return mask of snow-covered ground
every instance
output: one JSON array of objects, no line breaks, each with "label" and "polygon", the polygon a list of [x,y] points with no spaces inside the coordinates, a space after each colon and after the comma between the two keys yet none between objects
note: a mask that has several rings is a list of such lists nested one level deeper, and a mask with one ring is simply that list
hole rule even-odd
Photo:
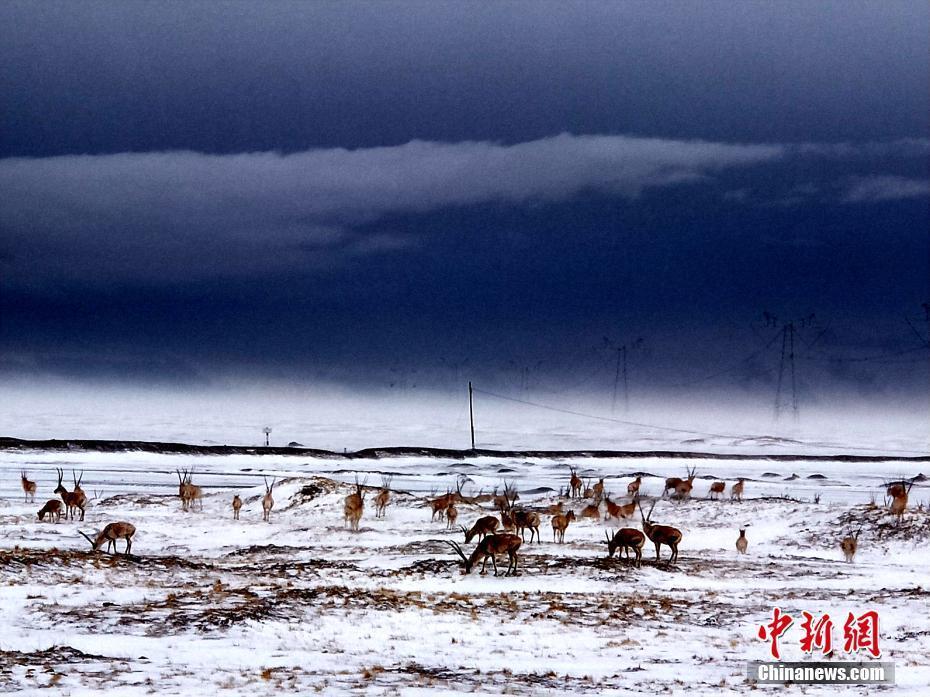
[{"label": "snow-covered ground", "polygon": [[[798,618],[782,642],[782,658],[800,661],[800,612],[829,613],[837,623],[835,659],[842,660],[842,624],[847,612],[879,611],[883,660],[897,663],[896,686],[877,689],[896,694],[925,694],[930,678],[930,557],[928,553],[930,485],[915,483],[909,511],[900,527],[884,510],[884,482],[930,469],[927,463],[688,459],[445,459],[412,457],[359,460],[272,456],[178,456],[136,452],[2,451],[0,466],[0,691],[39,690],[51,685],[66,694],[230,694],[308,691],[411,694],[419,691],[541,693],[748,692],[746,661],[768,659],[768,645],[755,635],[776,606]],[[661,492],[663,478],[697,467],[694,499],[685,503],[658,500],[652,518],[679,527],[684,535],[676,565],[654,564],[654,549],[646,547],[641,569],[606,557],[604,532],[618,525],[585,519],[570,524],[564,545],[553,544],[548,515],[542,515],[542,543],[525,543],[520,550],[520,576],[464,575],[446,540],[463,541],[461,533],[431,520],[426,498],[455,486],[458,475],[468,476],[462,493],[472,497],[514,481],[524,506],[544,508],[558,499],[572,466],[586,479],[602,478],[619,501],[634,473],[642,472],[647,504]],[[34,512],[52,495],[59,466],[69,486],[72,469],[84,472],[83,487],[93,498],[84,522],[39,523]],[[357,476],[373,488],[381,484],[381,473],[393,475],[394,496],[384,519],[374,518],[370,493],[359,533],[343,528],[342,504]],[[137,525],[131,558],[90,553],[78,530],[89,532],[118,519]],[[181,511],[175,469],[192,467],[204,491],[203,510]],[[747,478],[744,502],[706,500],[710,480]],[[278,478],[270,524],[261,522],[262,474]],[[854,564],[843,563],[838,541],[861,526],[860,548]],[[24,503],[19,481],[21,468],[39,483],[36,504]],[[490,503],[459,505],[459,522],[467,524],[490,512]],[[748,526],[749,555],[739,556],[734,547],[738,528]],[[233,521],[229,502],[235,492],[245,501],[240,522]],[[803,688],[807,693],[833,694],[837,687]],[[565,502],[579,512],[582,501]]]}]

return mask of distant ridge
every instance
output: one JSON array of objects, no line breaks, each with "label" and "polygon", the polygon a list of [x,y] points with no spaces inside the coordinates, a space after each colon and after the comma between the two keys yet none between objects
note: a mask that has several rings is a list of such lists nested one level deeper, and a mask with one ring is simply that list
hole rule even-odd
[{"label": "distant ridge", "polygon": [[394,457],[413,456],[459,459],[482,457],[557,459],[568,458],[601,458],[630,459],[645,458],[798,461],[882,462],[887,461],[930,462],[930,455],[912,456],[888,455],[853,455],[841,453],[817,455],[797,454],[775,454],[715,453],[664,450],[638,451],[590,449],[580,450],[530,450],[454,449],[408,446],[380,447],[342,453],[326,450],[301,447],[275,447],[219,445],[199,445],[180,443],[140,441],[72,439],[30,440],[0,436],[0,451],[32,450],[114,452],[147,452],[163,454],[196,455],[277,455],[343,459],[378,459]]}]

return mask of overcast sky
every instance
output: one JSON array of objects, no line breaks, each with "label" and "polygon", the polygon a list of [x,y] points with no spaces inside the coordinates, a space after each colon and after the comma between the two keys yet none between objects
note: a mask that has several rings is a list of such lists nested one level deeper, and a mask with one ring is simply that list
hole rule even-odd
[{"label": "overcast sky", "polygon": [[[629,357],[641,391],[703,387],[770,391],[776,381],[782,323],[797,320],[800,378],[812,399],[838,390],[855,395],[924,394],[927,387],[926,324],[920,304],[930,300],[930,38],[930,5],[918,2],[305,3],[3,2],[0,16],[0,373],[13,378],[55,375],[84,380],[209,383],[219,375],[295,377],[377,386],[447,386],[470,375],[505,390],[611,381],[615,347],[643,338]],[[766,327],[763,311],[779,318]]]}]

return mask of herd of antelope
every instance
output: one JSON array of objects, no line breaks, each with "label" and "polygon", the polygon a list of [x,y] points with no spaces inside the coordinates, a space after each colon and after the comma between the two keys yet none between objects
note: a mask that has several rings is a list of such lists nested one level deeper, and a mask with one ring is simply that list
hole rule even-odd
[{"label": "herd of antelope", "polygon": [[[640,501],[641,475],[628,483],[626,491],[630,500],[622,505],[612,500],[602,477],[595,483],[582,480],[574,468],[570,468],[569,482],[559,493],[559,501],[543,511],[550,516],[554,543],[563,544],[569,523],[578,519],[574,510],[565,510],[565,501],[583,501],[580,517],[597,520],[605,521],[632,519],[638,510],[642,530],[624,526],[611,535],[605,532],[608,555],[611,559],[619,549],[622,556],[639,567],[647,538],[655,547],[657,563],[661,560],[661,546],[669,547],[668,565],[675,563],[683,534],[678,528],[654,523],[651,519],[655,501],[645,514]],[[457,504],[492,504],[498,515],[481,516],[471,527],[458,526],[468,544],[478,537],[477,547],[468,556],[457,542],[447,541],[464,563],[465,574],[481,561],[483,574],[489,557],[497,575],[497,555],[507,554],[509,561],[506,574],[517,574],[517,553],[529,533],[529,543],[540,542],[541,512],[517,505],[519,495],[513,483],[505,483],[503,492],[466,497],[461,491],[467,477],[459,476],[456,490],[428,500],[433,520],[445,522],[447,530],[456,527],[458,516]],[[69,492],[63,484],[63,470],[57,468],[58,482],[54,491],[61,499],[49,499],[38,512],[39,521],[59,522],[62,518],[84,520],[87,497],[81,486],[83,475],[72,472],[73,489]],[[130,553],[135,527],[130,523],[119,521],[107,525],[93,538],[81,532],[95,551],[107,541],[107,550],[116,551],[116,540],[126,541],[126,555]],[[344,519],[346,528],[357,532],[364,511],[367,480],[360,482],[356,477],[354,489],[344,500]],[[179,496],[183,511],[203,510],[203,489],[192,483],[193,470],[177,470]],[[887,486],[885,503],[890,513],[900,522],[907,508],[909,495],[915,481],[900,480]],[[661,495],[683,502],[692,497],[696,470],[689,467],[686,478],[668,477]],[[382,475],[382,481],[374,500],[375,518],[383,518],[390,503],[392,477]],[[265,492],[261,499],[263,521],[268,522],[274,505],[273,492],[276,480],[264,478]],[[853,562],[857,550],[861,529],[843,538],[840,547],[846,561]],[[37,486],[22,470],[21,483],[26,502],[34,502]],[[746,479],[740,478],[730,485],[730,501],[742,502]],[[726,482],[713,481],[706,496],[710,500],[718,500],[725,494]],[[741,528],[736,543],[737,553],[746,554],[749,546],[745,528]],[[233,520],[239,520],[243,501],[237,493],[232,500]]]}]

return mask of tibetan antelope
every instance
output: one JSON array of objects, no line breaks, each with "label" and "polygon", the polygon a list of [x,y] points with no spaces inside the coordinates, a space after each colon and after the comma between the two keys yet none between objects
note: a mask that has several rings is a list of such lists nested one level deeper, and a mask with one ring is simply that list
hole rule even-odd
[{"label": "tibetan antelope", "polygon": [[242,501],[239,495],[237,494],[233,496],[232,504],[233,514],[234,520],[240,520],[240,512],[242,505]]},{"label": "tibetan antelope", "polygon": [[501,522],[501,526],[503,530],[508,531],[515,531],[515,525],[512,514],[507,511],[502,511],[500,514]]},{"label": "tibetan antelope", "polygon": [[633,496],[638,494],[641,484],[642,476],[637,476],[635,480],[629,483],[627,487],[627,491],[628,495]]},{"label": "tibetan antelope", "polygon": [[74,491],[68,492],[62,483],[63,475],[63,470],[58,468],[58,484],[53,493],[59,494],[65,506],[66,512],[73,521],[75,509],[80,509],[80,521],[84,521],[86,501],[86,496],[80,488],[80,482],[83,476],[83,470],[79,477],[75,478],[74,472],[72,470],[72,476],[75,487]]},{"label": "tibetan antelope", "polygon": [[571,475],[569,484],[570,490],[570,497],[575,498],[581,497],[582,493],[582,486],[583,484],[581,479],[574,468],[570,468]]},{"label": "tibetan antelope", "polygon": [[725,490],[725,482],[721,481],[715,481],[710,485],[709,494],[708,498],[713,499],[719,499]]},{"label": "tibetan antelope", "polygon": [[636,502],[639,498],[634,495],[634,500],[626,504],[618,504],[611,500],[609,494],[605,496],[606,511],[604,521],[614,518],[619,519],[632,517],[636,509]]},{"label": "tibetan antelope", "polygon": [[907,507],[908,501],[909,493],[914,484],[913,479],[907,486],[906,488],[902,486],[903,491],[893,498],[890,505],[890,511],[897,519],[899,524]]},{"label": "tibetan antelope", "polygon": [[534,511],[517,510],[513,512],[513,522],[523,540],[524,535],[527,528],[531,530],[531,544],[533,541],[534,531],[537,543],[541,541],[539,532],[540,518],[539,514]]},{"label": "tibetan antelope", "polygon": [[92,539],[84,533],[80,531],[78,532],[91,543],[93,551],[99,550],[105,540],[107,543],[107,553],[112,546],[113,554],[117,553],[117,548],[116,543],[118,539],[125,539],[126,543],[125,555],[129,556],[131,548],[131,538],[135,534],[136,530],[135,526],[126,522],[117,522],[108,524]]},{"label": "tibetan antelope", "polygon": [[688,477],[685,479],[680,481],[675,488],[675,496],[680,500],[684,500],[690,498],[694,482],[696,469],[687,469]]},{"label": "tibetan antelope", "polygon": [[470,529],[466,529],[463,525],[459,527],[464,533],[466,543],[470,543],[475,536],[478,536],[479,541],[483,539],[486,535],[494,534],[500,524],[499,520],[494,516],[486,516],[478,519]]},{"label": "tibetan antelope", "polygon": [[47,500],[45,505],[38,511],[38,517],[39,521],[43,521],[46,514],[49,516],[49,521],[59,522],[61,517],[62,502],[57,499]]},{"label": "tibetan antelope", "polygon": [[34,504],[36,489],[36,484],[34,481],[30,481],[27,477],[27,472],[23,469],[21,472],[21,484],[24,494],[24,498],[25,502],[33,502]]},{"label": "tibetan antelope", "polygon": [[262,476],[265,484],[266,492],[262,499],[263,521],[270,522],[270,513],[274,505],[274,501],[272,493],[273,491],[273,487],[276,481],[276,476],[269,487],[266,477]]},{"label": "tibetan antelope", "polygon": [[564,514],[558,514],[552,517],[551,523],[553,530],[553,534],[554,542],[564,543],[564,538],[565,532],[570,522],[576,519],[574,511],[570,510]]},{"label": "tibetan antelope", "polygon": [[588,518],[598,520],[600,519],[600,510],[599,505],[595,504],[589,504],[582,509],[580,516],[582,518]]},{"label": "tibetan antelope", "polygon": [[747,554],[748,544],[748,540],[746,537],[746,529],[739,529],[739,536],[736,542],[736,548],[739,554]]},{"label": "tibetan antelope", "polygon": [[454,501],[451,501],[445,511],[445,516],[447,524],[447,529],[455,526],[457,519],[458,515],[458,511],[455,505]]},{"label": "tibetan antelope", "polygon": [[854,535],[850,535],[844,538],[840,543],[840,547],[847,563],[853,562],[858,546],[858,538],[861,532],[861,526]]},{"label": "tibetan antelope", "polygon": [[464,563],[464,573],[468,574],[478,562],[482,562],[481,574],[485,574],[487,558],[491,558],[495,576],[499,575],[495,559],[497,555],[506,553],[509,558],[508,568],[504,575],[515,575],[517,571],[517,553],[522,543],[521,537],[514,534],[489,534],[478,543],[471,555],[467,557],[457,542],[445,540],[451,546],[461,558]]},{"label": "tibetan antelope", "polygon": [[549,505],[546,512],[550,515],[560,515],[564,513],[564,504],[562,501],[558,501],[557,503]]},{"label": "tibetan antelope", "polygon": [[604,479],[600,478],[598,482],[592,487],[593,497],[594,501],[598,503],[603,499],[604,493]]},{"label": "tibetan antelope", "polygon": [[632,528],[622,528],[614,534],[613,538],[605,531],[606,542],[608,546],[608,554],[611,559],[619,548],[628,560],[630,557],[630,549],[634,553],[636,567],[640,566],[642,557],[642,551],[645,541],[645,536],[643,532]]},{"label": "tibetan antelope", "polygon": [[504,482],[504,493],[500,495],[495,495],[493,501],[495,506],[499,512],[511,511],[520,497],[513,481],[509,482]]},{"label": "tibetan antelope", "polygon": [[375,514],[376,518],[384,518],[387,506],[390,502],[390,488],[393,477],[392,475],[381,475],[382,486],[375,499]]},{"label": "tibetan antelope", "polygon": [[742,499],[744,488],[744,478],[739,478],[737,482],[731,485],[731,490],[730,499],[733,500],[742,501]]},{"label": "tibetan antelope", "polygon": [[201,487],[192,484],[193,469],[190,470],[176,471],[179,478],[179,496],[182,502],[182,509],[185,511],[192,510],[194,502],[198,500],[200,511],[203,507],[202,501],[203,493]]},{"label": "tibetan antelope", "polygon": [[663,544],[667,545],[671,551],[671,555],[668,561],[669,565],[677,560],[678,552],[678,545],[682,538],[682,534],[680,530],[670,526],[653,524],[650,519],[651,514],[655,506],[654,502],[648,515],[643,515],[641,506],[639,507],[642,519],[643,532],[655,544],[657,559],[657,563],[660,559],[660,549]]},{"label": "tibetan antelope", "polygon": [[446,494],[435,499],[433,499],[430,503],[432,510],[431,520],[434,520],[438,517],[440,521],[444,519],[446,510],[450,504],[454,501],[454,496],[451,492],[447,492]]},{"label": "tibetan antelope", "polygon": [[903,481],[891,484],[887,488],[886,493],[886,497],[892,500],[900,496],[906,492],[906,483]]},{"label": "tibetan antelope", "polygon": [[355,481],[356,491],[345,497],[344,504],[344,513],[345,523],[352,531],[358,531],[359,527],[359,522],[363,513],[364,503],[364,495],[363,484],[359,484],[357,476]]}]

